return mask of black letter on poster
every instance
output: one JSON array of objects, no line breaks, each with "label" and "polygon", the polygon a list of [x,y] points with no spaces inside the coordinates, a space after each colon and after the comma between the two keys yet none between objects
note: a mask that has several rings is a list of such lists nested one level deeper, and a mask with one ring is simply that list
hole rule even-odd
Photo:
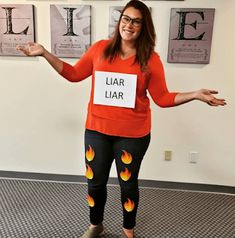
[{"label": "black letter on poster", "polygon": [[27,35],[27,34],[29,27],[28,25],[25,29],[26,30],[24,30],[21,32],[17,33],[13,32],[12,16],[12,9],[13,11],[14,7],[3,7],[1,8],[5,9],[6,17],[6,21],[7,29],[5,33],[3,34],[7,34],[22,35]]},{"label": "black letter on poster", "polygon": [[73,31],[73,11],[77,9],[75,8],[64,8],[67,12],[67,33],[63,35],[66,36],[77,36]]},{"label": "black letter on poster", "polygon": [[194,38],[185,38],[184,34],[185,32],[185,26],[187,25],[192,26],[196,31],[197,27],[197,21],[194,22],[190,24],[191,23],[186,23],[186,18],[187,14],[195,13],[200,15],[203,21],[204,19],[204,13],[199,11],[190,11],[188,12],[177,12],[179,15],[179,29],[177,38],[173,39],[174,40],[202,40],[203,36],[204,36],[205,32],[198,36]]}]

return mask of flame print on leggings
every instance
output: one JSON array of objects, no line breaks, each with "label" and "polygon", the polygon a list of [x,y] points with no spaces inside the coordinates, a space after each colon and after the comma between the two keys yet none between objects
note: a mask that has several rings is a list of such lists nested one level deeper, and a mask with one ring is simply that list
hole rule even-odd
[{"label": "flame print on leggings", "polygon": [[127,212],[132,212],[133,211],[135,206],[134,202],[130,199],[129,198],[127,199],[128,201],[124,203],[124,207]]},{"label": "flame print on leggings", "polygon": [[88,194],[87,199],[88,204],[90,207],[94,207],[95,206],[95,202],[93,198]]},{"label": "flame print on leggings", "polygon": [[90,166],[88,165],[85,166],[87,167],[85,175],[87,179],[93,179],[94,175],[94,174]]},{"label": "flame print on leggings", "polygon": [[125,164],[130,164],[132,161],[132,155],[126,151],[125,150],[121,150],[123,151],[123,153],[121,157],[122,162]]},{"label": "flame print on leggings", "polygon": [[88,162],[89,160],[89,162],[93,160],[95,155],[95,153],[91,146],[89,144],[88,148],[89,147],[86,152],[86,158]]},{"label": "flame print on leggings", "polygon": [[121,171],[120,174],[120,178],[124,181],[128,181],[129,180],[131,176],[131,172],[126,168],[125,167],[125,171]]}]

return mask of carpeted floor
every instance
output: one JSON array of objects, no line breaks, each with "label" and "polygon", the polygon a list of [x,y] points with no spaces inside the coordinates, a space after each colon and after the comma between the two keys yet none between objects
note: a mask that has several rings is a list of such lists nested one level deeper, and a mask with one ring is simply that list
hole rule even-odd
[{"label": "carpeted floor", "polygon": [[[88,214],[88,209],[86,200],[87,188],[86,184],[78,183],[70,183],[45,181],[23,180],[0,178],[0,238],[79,238],[87,227],[89,223]],[[230,194],[223,194],[155,188],[140,187],[140,203],[137,220],[136,235],[137,238],[235,238],[235,196]],[[104,225],[105,227],[105,234],[102,238],[118,238],[120,234],[122,225],[122,216],[119,187],[115,185],[108,185],[108,199],[106,208]]]}]

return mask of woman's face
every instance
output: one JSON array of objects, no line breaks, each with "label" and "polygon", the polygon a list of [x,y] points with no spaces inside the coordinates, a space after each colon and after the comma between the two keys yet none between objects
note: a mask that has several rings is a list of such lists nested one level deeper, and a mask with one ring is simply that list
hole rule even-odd
[{"label": "woman's face", "polygon": [[136,39],[137,39],[141,32],[142,26],[142,15],[140,11],[132,7],[128,7],[123,13],[121,17],[121,19],[119,27],[119,31],[123,41],[134,43]]}]

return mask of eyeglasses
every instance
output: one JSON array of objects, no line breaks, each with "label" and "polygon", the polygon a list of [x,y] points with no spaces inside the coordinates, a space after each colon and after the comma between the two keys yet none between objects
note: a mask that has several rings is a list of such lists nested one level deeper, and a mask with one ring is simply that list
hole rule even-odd
[{"label": "eyeglasses", "polygon": [[123,24],[127,24],[130,23],[135,27],[140,27],[142,24],[142,20],[139,18],[130,18],[130,17],[126,15],[122,15],[121,17],[121,21]]}]

